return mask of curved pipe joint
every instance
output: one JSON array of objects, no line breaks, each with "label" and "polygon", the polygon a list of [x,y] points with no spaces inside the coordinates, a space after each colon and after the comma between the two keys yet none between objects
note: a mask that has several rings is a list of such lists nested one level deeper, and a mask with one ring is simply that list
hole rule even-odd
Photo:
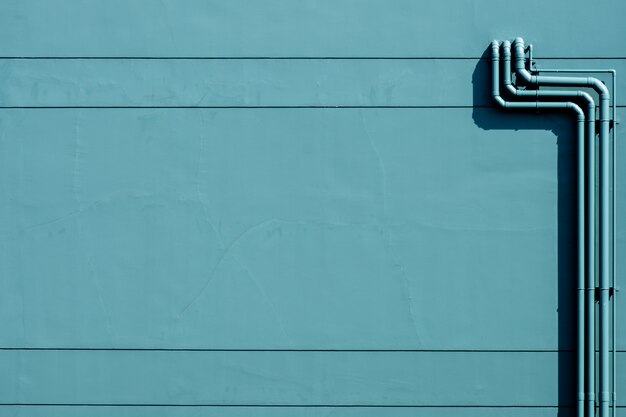
[{"label": "curved pipe joint", "polygon": [[605,84],[597,78],[591,77],[567,77],[545,76],[532,75],[525,67],[525,46],[524,41],[521,37],[517,37],[512,44],[515,51],[515,70],[518,76],[526,83],[532,85],[570,86],[591,87],[600,95],[601,99],[605,96],[607,100],[610,98],[609,91]]},{"label": "curved pipe joint", "polygon": [[[494,40],[491,44],[492,54],[492,70],[493,74],[492,81],[492,96],[498,105],[505,108],[528,109],[566,109],[571,110],[576,113],[578,122],[585,122],[585,115],[581,108],[576,104],[572,102],[541,102],[537,101],[533,102],[513,102],[504,100],[500,94],[500,43]],[[532,96],[536,96],[534,92]]]},{"label": "curved pipe joint", "polygon": [[[537,100],[541,97],[546,98],[568,98],[584,100],[587,104],[587,113],[586,118],[593,121],[595,110],[595,101],[589,94],[583,91],[569,91],[523,90],[518,89],[511,81],[511,43],[505,40],[502,44],[504,69],[503,70],[503,83],[507,91],[514,96],[524,98],[532,98]],[[524,68],[523,70],[530,75]],[[593,133],[590,135],[593,137]]]}]

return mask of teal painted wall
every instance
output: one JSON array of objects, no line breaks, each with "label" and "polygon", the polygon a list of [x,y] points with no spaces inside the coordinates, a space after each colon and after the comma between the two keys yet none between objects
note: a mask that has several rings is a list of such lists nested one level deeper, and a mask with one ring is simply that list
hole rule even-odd
[{"label": "teal painted wall", "polygon": [[[626,5],[618,1],[558,1],[528,1],[521,7],[498,1],[201,1],[133,0],[79,1],[7,0],[0,4],[0,395],[0,416],[124,416],[547,417],[572,415],[574,394],[575,154],[573,118],[562,113],[508,113],[492,107],[486,49],[491,40],[523,36],[535,46],[538,66],[617,68],[619,106],[626,107]],[[626,223],[623,219],[626,155],[618,153],[618,278],[625,283]],[[626,305],[618,311],[618,386],[626,387]],[[626,416],[626,396],[619,395],[619,416]],[[622,124],[617,139],[626,138]]]}]

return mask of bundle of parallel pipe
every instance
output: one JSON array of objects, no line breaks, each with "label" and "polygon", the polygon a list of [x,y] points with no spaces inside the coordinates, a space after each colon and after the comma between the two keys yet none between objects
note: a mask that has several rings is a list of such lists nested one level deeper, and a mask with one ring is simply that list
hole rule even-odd
[{"label": "bundle of parallel pipe", "polygon": [[[610,194],[609,91],[601,81],[592,77],[567,77],[535,75],[526,69],[525,48],[522,38],[516,38],[512,46],[509,41],[492,41],[492,96],[498,105],[507,109],[521,109],[546,110],[561,109],[574,112],[577,122],[577,175],[578,191],[577,208],[578,212],[577,279],[577,417],[594,417],[596,410],[596,391],[599,399],[598,409],[600,417],[609,417],[610,390],[609,381],[609,319],[610,261]],[[596,164],[595,145],[596,105],[591,95],[581,90],[554,90],[538,89],[543,86],[553,86],[578,88],[585,87],[595,90],[599,96],[599,173],[599,234],[595,229],[596,210],[595,191],[595,180]],[[595,344],[596,241],[596,235],[599,240],[599,351],[598,386],[596,389]],[[516,77],[515,81],[533,89],[518,88],[513,82],[511,76],[513,64]],[[501,83],[510,99],[503,98],[500,94]],[[510,58],[513,46],[514,59]],[[501,80],[500,73],[501,65],[503,75]],[[502,48],[502,63],[500,56]]]}]

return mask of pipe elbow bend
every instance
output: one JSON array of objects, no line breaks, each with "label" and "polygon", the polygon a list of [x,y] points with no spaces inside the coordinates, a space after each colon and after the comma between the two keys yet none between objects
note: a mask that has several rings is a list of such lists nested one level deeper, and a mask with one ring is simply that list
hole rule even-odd
[{"label": "pipe elbow bend", "polygon": [[519,54],[516,59],[515,72],[519,78],[521,78],[524,83],[532,85],[537,85],[537,76],[533,75],[524,67],[523,58],[520,61]]},{"label": "pipe elbow bend", "polygon": [[578,91],[578,96],[585,100],[587,104],[589,110],[595,110],[595,102],[592,96],[589,94],[583,91]]},{"label": "pipe elbow bend", "polygon": [[508,103],[497,93],[499,92],[493,92],[493,98],[500,107],[506,108],[508,107]]},{"label": "pipe elbow bend", "polygon": [[576,93],[578,93],[577,95],[582,98],[589,103],[594,103],[594,101],[590,94],[587,93],[583,91],[579,91]]},{"label": "pipe elbow bend", "polygon": [[567,102],[567,108],[570,109],[576,113],[578,122],[584,122],[585,120],[584,112],[582,110],[579,106],[573,103],[569,102]]},{"label": "pipe elbow bend", "polygon": [[598,79],[593,77],[588,77],[587,80],[587,85],[594,88],[600,95],[601,99],[609,99],[609,91],[605,84]]},{"label": "pipe elbow bend", "polygon": [[509,93],[514,96],[518,96],[520,95],[518,90],[509,82],[510,83],[505,82],[504,85],[508,93]]}]

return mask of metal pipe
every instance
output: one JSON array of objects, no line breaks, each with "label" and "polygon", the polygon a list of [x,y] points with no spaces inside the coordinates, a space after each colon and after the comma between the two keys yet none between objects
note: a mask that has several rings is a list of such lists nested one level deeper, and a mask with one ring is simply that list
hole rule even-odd
[{"label": "metal pipe", "polygon": [[[500,63],[499,42],[494,40],[492,43],[492,69],[493,73],[492,86],[492,96],[498,105],[505,108],[526,109],[561,109],[574,111],[578,116],[578,121],[584,121],[585,119],[584,113],[578,105],[572,102],[513,102],[504,100],[500,95],[499,86],[500,81],[499,68]],[[583,133],[584,131],[584,124],[583,126]]]},{"label": "metal pipe", "polygon": [[609,108],[610,95],[608,89],[599,79],[592,77],[561,77],[538,75],[533,75],[526,70],[524,63],[524,42],[522,38],[516,38],[514,42],[516,72],[522,80],[531,85],[568,86],[591,87],[600,95],[600,108],[599,112],[600,126],[600,133],[599,137],[600,145],[600,178],[599,207],[600,213],[599,254],[599,291],[600,295],[599,312],[599,417],[609,417],[610,392],[609,379],[609,316],[610,266],[610,253],[611,249],[610,240],[610,159],[609,124],[610,119]]},{"label": "metal pipe", "polygon": [[[617,167],[616,163],[617,145],[617,98],[616,94],[617,76],[615,69],[554,69],[536,68],[534,72],[571,73],[606,73],[611,74],[612,102],[612,116],[613,122],[612,147],[611,151],[612,155],[612,182],[611,221],[612,225],[611,236],[612,277],[613,299],[611,319],[612,335],[611,343],[612,367],[612,417],[616,415],[617,402],[616,393],[616,339],[617,318],[616,307],[617,307],[616,296],[618,291],[617,286],[616,239],[616,189]],[[529,53],[530,53],[532,45],[529,45]]]},{"label": "metal pipe", "polygon": [[[594,230],[593,225],[585,231],[586,217],[585,211],[589,212],[589,218],[594,219],[595,204],[593,193],[595,170],[593,164],[588,165],[587,176],[589,183],[589,195],[585,196],[585,171],[581,167],[585,167],[585,146],[587,146],[587,154],[591,155],[590,161],[594,161],[595,113],[595,103],[593,99],[588,93],[581,91],[520,90],[513,85],[511,79],[511,43],[505,40],[502,44],[503,58],[503,83],[507,91],[516,97],[533,99],[537,100],[541,97],[550,98],[564,98],[584,100],[587,104],[586,113],[587,129],[585,141],[579,145],[578,153],[579,161],[578,219],[579,235],[578,241],[577,324],[577,357],[578,367],[577,380],[578,400],[577,413],[578,417],[584,417],[584,406],[587,395],[585,391],[585,383],[593,382],[594,374],[585,381],[585,360],[593,359],[593,346],[589,349],[585,342],[585,310],[593,313],[594,299],[594,286],[593,282],[594,270],[594,262],[589,260],[587,268],[585,258],[593,260],[595,250],[593,242]],[[591,285],[585,280],[586,276],[591,277]],[[593,404],[593,389],[589,389],[592,394],[590,404]],[[585,304],[592,307],[586,309]],[[594,334],[593,326],[590,333]]]},{"label": "metal pipe", "polygon": [[[492,49],[492,96],[498,105],[504,108],[521,109],[562,109],[574,111],[577,115],[578,175],[578,204],[579,214],[578,237],[578,247],[579,253],[577,281],[578,295],[578,315],[579,323],[584,321],[584,316],[581,320],[581,312],[584,308],[584,299],[580,290],[585,285],[584,278],[585,269],[584,258],[585,227],[584,223],[585,213],[585,134],[585,115],[580,107],[571,101],[549,102],[540,102],[539,99],[542,95],[532,93],[537,101],[531,102],[513,102],[504,100],[500,94],[500,45],[498,41],[493,41],[491,45]],[[579,355],[578,372],[578,416],[582,417],[584,413],[584,383],[581,391],[580,384],[584,379],[584,356],[581,364]],[[550,94],[545,97],[555,98],[559,96]],[[510,79],[510,66],[508,73]]]},{"label": "metal pipe", "polygon": [[612,253],[612,275],[613,297],[612,324],[612,417],[616,416],[617,403],[616,394],[616,320],[617,317],[616,310],[617,303],[616,298],[618,289],[616,282],[617,273],[616,270],[617,263],[616,262],[616,179],[617,175],[616,170],[617,166],[616,164],[617,144],[616,140],[617,122],[616,101],[617,103],[616,90],[616,71],[611,69],[612,74],[613,124],[612,161]]},{"label": "metal pipe", "polygon": [[613,124],[612,161],[612,252],[612,275],[613,297],[612,324],[612,417],[616,416],[617,403],[616,394],[616,327],[616,317],[617,319],[616,308],[617,304],[616,297],[618,290],[616,280],[617,275],[616,268],[616,179],[617,175],[616,170],[617,166],[616,164],[617,144],[616,140],[617,122],[616,101],[617,103],[616,90],[616,71],[611,69],[612,76]]},{"label": "metal pipe", "polygon": [[[541,73],[549,72],[554,73],[606,73],[611,74],[611,92],[613,126],[612,143],[612,199],[611,208],[612,230],[611,234],[612,248],[612,274],[613,300],[613,306],[611,323],[612,331],[611,351],[612,353],[612,399],[613,417],[615,417],[617,404],[616,397],[616,329],[617,326],[616,321],[617,317],[616,310],[617,281],[616,244],[616,189],[617,167],[616,163],[617,147],[617,100],[616,93],[617,75],[615,69],[575,69],[571,68],[567,69],[535,68],[534,72]],[[529,45],[529,55],[532,50],[532,45]],[[532,54],[528,57],[532,61]]]},{"label": "metal pipe", "polygon": [[[613,397],[612,401],[613,407],[613,417],[615,416],[616,408],[616,360],[615,356],[616,352],[616,303],[617,285],[616,240],[616,189],[617,167],[616,163],[617,145],[617,140],[616,136],[617,130],[617,99],[616,95],[617,75],[615,69],[575,69],[571,68],[567,69],[535,68],[533,72],[542,73],[592,73],[596,74],[603,73],[611,74],[611,85],[612,117],[613,121],[612,132],[612,193],[611,214],[612,224],[611,238],[612,244],[612,275],[613,298],[612,325],[612,339],[611,343],[613,375]],[[529,58],[532,62],[532,43],[529,46]]]}]

